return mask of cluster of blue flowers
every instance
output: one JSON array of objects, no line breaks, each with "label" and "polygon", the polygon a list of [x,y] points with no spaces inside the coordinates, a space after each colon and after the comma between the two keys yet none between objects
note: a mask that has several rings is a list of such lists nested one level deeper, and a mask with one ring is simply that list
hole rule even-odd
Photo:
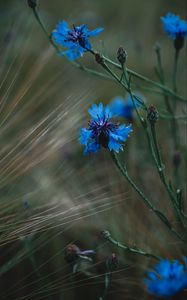
[{"label": "cluster of blue flowers", "polygon": [[162,19],[164,29],[169,36],[173,39],[176,39],[179,35],[181,38],[185,38],[187,35],[187,22],[181,19],[180,18],[180,17],[174,14],[170,13],[168,13],[165,17],[161,17],[161,21]]},{"label": "cluster of blue flowers", "polygon": [[178,260],[171,261],[163,259],[161,259],[159,263],[154,267],[153,271],[149,272],[148,273],[148,278],[144,280],[147,286],[148,292],[158,297],[169,297],[173,296],[187,288],[187,259],[185,256],[184,259],[185,265],[181,264]]},{"label": "cluster of blue flowers", "polygon": [[[96,153],[103,147],[111,151],[119,152],[119,150],[123,150],[123,144],[127,139],[132,131],[132,125],[120,124],[112,121],[111,118],[115,116],[126,118],[128,121],[132,121],[133,117],[134,105],[130,97],[124,100],[122,97],[116,97],[111,101],[110,106],[105,106],[101,103],[98,105],[94,103],[88,111],[91,117],[87,128],[81,128],[79,140],[81,145],[85,146],[84,154],[92,153]],[[158,297],[170,297],[187,288],[187,258],[184,258],[185,266],[176,260],[171,262],[168,260],[161,259],[159,263],[154,267],[153,271],[148,272],[148,278],[144,279],[147,286],[148,292]],[[94,30],[90,31],[86,25],[74,26],[71,30],[65,21],[61,21],[56,27],[52,34],[53,40],[59,47],[61,55],[66,55],[69,60],[75,60],[83,55],[87,51],[91,51],[92,47],[88,38],[96,36],[103,31],[103,28],[98,28]],[[187,35],[187,22],[180,19],[180,17],[169,12],[166,16],[161,18],[165,32],[177,43],[174,43],[176,49],[180,49],[183,45],[184,39]],[[136,108],[139,109],[140,105],[139,101],[135,101]],[[67,50],[63,50],[64,46]]]},{"label": "cluster of blue flowers", "polygon": [[112,151],[119,152],[119,150],[123,150],[123,146],[122,143],[126,141],[129,135],[132,130],[132,125],[126,126],[124,124],[120,125],[111,121],[113,115],[108,105],[105,108],[101,102],[99,105],[93,104],[92,107],[88,111],[91,117],[88,128],[82,128],[80,134],[80,144],[85,146],[84,154],[93,153],[97,152],[102,146]]},{"label": "cluster of blue flowers", "polygon": [[53,32],[52,34],[54,41],[56,44],[66,48],[68,49],[65,51],[61,51],[60,55],[66,55],[70,61],[75,60],[80,57],[87,51],[92,49],[91,45],[89,41],[89,37],[92,37],[97,35],[104,30],[102,29],[104,28],[98,28],[94,30],[90,31],[86,25],[75,26],[74,25],[72,29],[69,28],[67,23],[64,21],[62,21],[57,24],[56,28]]}]

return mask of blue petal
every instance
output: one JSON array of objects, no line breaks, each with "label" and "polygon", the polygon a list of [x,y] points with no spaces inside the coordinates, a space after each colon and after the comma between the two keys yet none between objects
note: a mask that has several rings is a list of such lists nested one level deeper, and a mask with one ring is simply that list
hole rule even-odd
[{"label": "blue petal", "polygon": [[85,128],[82,128],[80,131],[80,139],[79,137],[80,144],[85,145],[87,144],[92,135],[92,131]]},{"label": "blue petal", "polygon": [[66,23],[63,19],[63,21],[61,21],[57,24],[56,29],[60,34],[65,35],[67,34],[70,29],[69,28],[67,22]]},{"label": "blue petal", "polygon": [[[140,104],[137,99],[133,97],[134,99],[134,103],[133,102],[131,97],[130,94],[127,98],[127,105],[132,107],[134,110],[134,104],[135,102],[136,107],[139,108],[140,108]],[[140,93],[136,92],[134,94],[142,103],[143,101],[143,97]]]},{"label": "blue petal", "polygon": [[88,109],[88,111],[91,117],[95,120],[102,119],[104,118],[104,114],[103,103],[98,104],[100,105],[95,104],[94,103],[90,109]]},{"label": "blue petal", "polygon": [[103,108],[103,103],[98,104],[100,105],[95,104],[94,103],[90,109],[88,109],[88,111],[89,113],[94,120],[105,120],[111,118],[113,114],[112,115],[112,111],[111,111],[109,106],[108,105],[104,107]]},{"label": "blue petal", "polygon": [[174,39],[176,38],[177,34],[181,35],[184,39],[185,36],[187,36],[187,22],[183,20],[180,19],[180,17],[171,13],[168,13],[165,17],[161,17],[161,19],[163,23],[163,27],[166,33],[168,33],[169,36]]},{"label": "blue petal", "polygon": [[72,47],[68,50],[62,53],[65,55],[66,55],[69,61],[75,60],[80,57],[82,56],[85,51],[82,47],[78,46],[74,46]]},{"label": "blue petal", "polygon": [[117,138],[119,139],[117,140],[124,141],[122,142],[126,141],[130,133],[131,131],[132,133],[132,125],[130,124],[129,126],[121,125],[116,129],[114,133]]},{"label": "blue petal", "polygon": [[148,291],[152,294],[158,297],[162,296],[165,297],[173,296],[174,295],[186,288],[187,288],[187,270],[186,270],[184,265],[183,265],[177,260],[171,262],[168,260],[161,259],[159,263],[154,267],[154,270],[158,273],[152,272],[148,272],[148,275],[149,279],[145,279],[144,282],[146,283]]},{"label": "blue petal", "polygon": [[109,106],[107,105],[106,104],[104,111],[104,115],[106,119],[108,119],[112,117],[113,115],[113,114]]},{"label": "blue petal", "polygon": [[96,29],[88,32],[88,36],[95,36],[101,33],[104,29],[105,28],[96,28]]},{"label": "blue petal", "polygon": [[111,136],[109,136],[109,140],[108,145],[109,150],[112,151],[112,150],[118,153],[119,153],[119,150],[123,150],[123,146],[119,143],[116,141],[116,139]]},{"label": "blue petal", "polygon": [[84,153],[86,155],[90,153],[95,153],[99,151],[101,147],[101,145],[95,140],[93,140],[87,144],[85,148]]}]

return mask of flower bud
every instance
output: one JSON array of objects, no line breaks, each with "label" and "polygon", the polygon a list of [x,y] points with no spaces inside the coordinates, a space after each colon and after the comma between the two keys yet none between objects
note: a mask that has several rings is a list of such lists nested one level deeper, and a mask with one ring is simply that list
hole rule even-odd
[{"label": "flower bud", "polygon": [[152,104],[151,106],[149,106],[147,113],[147,118],[150,123],[152,126],[155,125],[156,121],[157,122],[159,115],[158,110],[157,112],[156,106],[155,108]]},{"label": "flower bud", "polygon": [[98,52],[96,53],[95,54],[95,58],[96,62],[102,65],[103,63],[104,65],[104,59]]},{"label": "flower bud", "polygon": [[37,6],[37,0],[27,0],[28,4],[29,7],[33,9],[34,8]]},{"label": "flower bud", "polygon": [[118,259],[115,253],[112,253],[111,257],[108,258],[106,262],[108,270],[111,272],[115,270],[116,268],[117,270],[118,264],[119,264]]},{"label": "flower bud", "polygon": [[79,254],[80,250],[79,247],[74,244],[69,244],[66,249],[65,256],[65,260],[69,263],[73,263],[79,258]]},{"label": "flower bud", "polygon": [[105,230],[104,229],[101,233],[102,237],[105,239],[109,239],[111,235],[109,231]]},{"label": "flower bud", "polygon": [[127,52],[122,48],[124,47],[119,47],[118,51],[117,52],[117,57],[118,61],[122,64],[120,65],[124,65],[127,59]]}]

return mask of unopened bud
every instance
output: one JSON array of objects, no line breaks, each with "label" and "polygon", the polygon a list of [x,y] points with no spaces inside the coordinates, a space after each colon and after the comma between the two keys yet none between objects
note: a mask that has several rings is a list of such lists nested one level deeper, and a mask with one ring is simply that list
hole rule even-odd
[{"label": "unopened bud", "polygon": [[115,253],[112,253],[111,257],[108,258],[106,262],[108,270],[111,272],[115,270],[116,268],[117,270],[118,264],[119,264],[118,259]]},{"label": "unopened bud", "polygon": [[101,232],[103,238],[105,239],[109,239],[111,235],[109,231],[105,230]]},{"label": "unopened bud", "polygon": [[156,121],[157,122],[159,115],[158,110],[157,112],[156,106],[155,108],[152,104],[151,106],[149,106],[147,113],[147,118],[151,125],[155,125]]},{"label": "unopened bud", "polygon": [[154,47],[154,49],[156,52],[160,52],[161,48],[161,47],[160,43],[157,42]]},{"label": "unopened bud", "polygon": [[73,263],[79,258],[79,254],[80,250],[79,247],[74,244],[69,244],[66,249],[65,256],[65,260],[69,263]]},{"label": "unopened bud", "polygon": [[127,59],[127,52],[122,48],[124,47],[119,47],[118,51],[117,52],[117,57],[118,61],[122,64],[120,65],[124,65]]},{"label": "unopened bud", "polygon": [[31,8],[35,8],[37,5],[37,0],[27,0],[29,8],[30,7]]},{"label": "unopened bud", "polygon": [[95,58],[96,62],[102,65],[103,63],[104,65],[104,58],[102,57],[103,56],[98,53],[95,53]]}]

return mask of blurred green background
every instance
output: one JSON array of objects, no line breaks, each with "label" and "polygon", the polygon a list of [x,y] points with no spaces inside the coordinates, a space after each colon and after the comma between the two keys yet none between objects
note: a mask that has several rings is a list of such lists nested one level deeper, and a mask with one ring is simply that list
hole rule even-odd
[{"label": "blurred green background", "polygon": [[[109,154],[104,150],[96,155],[86,157],[82,155],[83,150],[78,141],[79,129],[86,126],[88,121],[87,109],[92,103],[102,101],[107,104],[115,95],[125,96],[124,91],[115,82],[99,78],[75,68],[64,58],[58,57],[38,25],[26,1],[22,0],[0,1],[0,138],[1,142],[0,159],[1,172],[0,177],[0,221],[0,283],[1,299],[15,300],[48,299],[66,300],[75,299],[98,299],[103,290],[106,259],[115,251],[119,259],[119,269],[114,272],[112,284],[107,299],[148,299],[142,279],[148,266],[155,262],[151,260],[127,254],[106,243],[101,237],[100,231],[108,229],[116,239],[130,245],[137,246],[164,257],[179,258],[185,254],[183,247],[145,206],[124,180],[112,162]],[[158,82],[154,69],[156,65],[155,44],[160,43],[167,83],[171,87],[174,52],[171,41],[163,31],[160,18],[170,11],[187,19],[186,1],[120,0],[49,1],[40,0],[38,9],[50,33],[60,19],[64,19],[70,24],[88,24],[89,28],[104,27],[104,32],[97,38],[93,39],[94,48],[115,60],[118,47],[123,46],[128,53],[128,67]],[[125,145],[125,150],[121,157],[127,161],[129,172],[155,205],[167,214],[173,225],[177,225],[165,191],[160,181],[149,152],[147,142],[138,121],[134,119],[133,133]],[[96,249],[92,264],[85,265],[90,271],[91,275],[86,274],[84,265],[79,266],[81,272],[73,277],[72,268],[64,259],[66,246],[73,242],[83,249]],[[165,161],[168,177],[173,179],[172,162],[173,150],[168,121],[161,118],[157,126],[162,156]],[[178,86],[179,94],[186,96],[186,48],[181,51],[178,70]],[[180,172],[182,188],[185,182],[185,165],[186,127],[184,122],[180,122],[182,161]],[[166,112],[162,95],[141,90],[147,103],[156,105],[162,113]],[[87,53],[80,61],[85,65],[96,70],[100,70],[91,56]],[[182,115],[185,111],[183,105],[178,105],[177,114]]]}]

